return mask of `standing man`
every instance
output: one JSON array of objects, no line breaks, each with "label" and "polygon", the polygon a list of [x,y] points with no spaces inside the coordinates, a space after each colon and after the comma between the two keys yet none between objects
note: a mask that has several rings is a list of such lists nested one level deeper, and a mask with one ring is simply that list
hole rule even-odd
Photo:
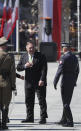
[{"label": "standing man", "polygon": [[1,37],[3,38],[0,38],[0,110],[2,114],[2,119],[0,115],[0,129],[8,129],[7,124],[6,126],[7,120],[7,110],[9,106],[12,96],[12,91],[16,90],[15,79],[16,81],[15,77],[16,79],[15,67],[15,63],[11,56],[6,52],[7,50],[7,41],[5,37]]},{"label": "standing man", "polygon": [[17,67],[18,72],[19,71],[21,71],[25,70],[25,99],[27,115],[26,120],[21,121],[24,122],[34,122],[34,106],[35,96],[35,92],[37,92],[37,96],[39,101],[40,109],[40,116],[41,118],[39,122],[40,124],[44,124],[46,123],[47,113],[46,95],[46,89],[47,81],[46,83],[47,69],[47,62],[45,56],[43,55],[39,52],[35,52],[35,48],[33,42],[34,41],[28,41],[26,47],[27,53],[26,53],[23,55],[22,55]]},{"label": "standing man", "polygon": [[[24,80],[24,76],[17,73],[16,74],[16,78],[18,78],[22,80]],[[9,109],[7,107],[6,111],[7,115],[6,123],[9,123],[10,121],[8,115]],[[15,91],[14,93],[15,97],[17,95],[17,91]],[[12,56],[12,58],[13,58],[13,57]],[[14,60],[14,62],[15,62],[15,61]]]},{"label": "standing man", "polygon": [[72,98],[74,87],[75,85],[76,87],[76,84],[79,72],[79,65],[77,57],[70,51],[70,47],[69,43],[65,43],[63,46],[63,50],[64,54],[61,58],[58,68],[57,72],[54,79],[54,88],[57,89],[56,87],[60,77],[62,74],[61,85],[61,93],[63,105],[63,114],[61,119],[60,122],[57,123],[60,124],[63,126],[68,127],[72,127],[74,126],[73,122],[73,118],[72,113],[70,107],[70,103]]}]

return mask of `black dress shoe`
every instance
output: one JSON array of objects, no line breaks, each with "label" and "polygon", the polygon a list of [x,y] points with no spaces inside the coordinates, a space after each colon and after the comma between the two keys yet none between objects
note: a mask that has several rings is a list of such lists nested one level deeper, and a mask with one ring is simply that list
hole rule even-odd
[{"label": "black dress shoe", "polygon": [[68,122],[66,121],[61,121],[61,120],[58,122],[56,122],[54,123],[60,125],[65,124]]},{"label": "black dress shoe", "polygon": [[4,125],[2,125],[2,130],[4,130],[8,129],[8,126]]},{"label": "black dress shoe", "polygon": [[10,122],[9,117],[7,117],[6,122],[7,123],[9,123]]},{"label": "black dress shoe", "polygon": [[74,127],[74,124],[72,123],[65,123],[67,124],[62,124],[63,127]]},{"label": "black dress shoe", "polygon": [[45,124],[46,122],[46,118],[44,118],[40,120],[39,123],[40,124]]},{"label": "black dress shoe", "polygon": [[0,125],[0,130],[2,130],[2,127]]},{"label": "black dress shoe", "polygon": [[23,123],[34,123],[34,120],[32,119],[26,119],[21,121]]}]

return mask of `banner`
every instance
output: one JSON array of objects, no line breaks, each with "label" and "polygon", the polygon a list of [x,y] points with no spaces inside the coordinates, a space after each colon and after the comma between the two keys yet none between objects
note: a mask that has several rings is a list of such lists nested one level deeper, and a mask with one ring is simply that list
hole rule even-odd
[{"label": "banner", "polygon": [[4,30],[4,35],[8,40],[11,35],[16,25],[16,21],[18,18],[18,12],[19,4],[19,0],[16,0],[15,3],[13,11],[11,17],[7,22],[5,25]]},{"label": "banner", "polygon": [[12,0],[9,0],[8,7],[7,16],[7,20],[11,19],[12,13]]},{"label": "banner", "polygon": [[61,55],[61,12],[62,0],[53,0],[53,6],[54,4],[53,13],[53,30],[52,37],[54,42],[57,43],[58,55],[57,59],[59,59]]},{"label": "banner", "polygon": [[6,21],[7,17],[7,0],[5,0],[3,6],[3,15],[1,23],[0,33],[0,37],[4,36],[3,35],[3,31],[4,25]]}]

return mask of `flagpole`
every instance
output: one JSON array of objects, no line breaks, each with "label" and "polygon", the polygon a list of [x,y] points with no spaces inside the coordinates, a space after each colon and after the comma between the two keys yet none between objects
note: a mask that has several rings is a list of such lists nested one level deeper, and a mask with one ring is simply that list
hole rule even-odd
[{"label": "flagpole", "polygon": [[[19,52],[19,8],[18,8],[18,19],[16,20],[16,52],[18,53]],[[20,3],[18,2],[18,4]],[[20,6],[18,5],[18,7]],[[18,0],[19,1],[19,0]]]},{"label": "flagpole", "polygon": [[78,26],[77,24],[78,28],[78,52],[80,52],[81,51],[80,46],[80,0],[77,0],[77,14]]},{"label": "flagpole", "polygon": [[16,23],[16,52],[19,52],[19,20],[17,20]]}]

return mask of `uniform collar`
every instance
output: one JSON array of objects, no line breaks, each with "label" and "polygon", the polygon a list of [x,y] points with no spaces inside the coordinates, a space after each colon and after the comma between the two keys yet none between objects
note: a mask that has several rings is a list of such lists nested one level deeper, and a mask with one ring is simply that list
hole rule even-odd
[{"label": "uniform collar", "polygon": [[71,51],[68,51],[64,53],[64,55],[70,52]]}]

